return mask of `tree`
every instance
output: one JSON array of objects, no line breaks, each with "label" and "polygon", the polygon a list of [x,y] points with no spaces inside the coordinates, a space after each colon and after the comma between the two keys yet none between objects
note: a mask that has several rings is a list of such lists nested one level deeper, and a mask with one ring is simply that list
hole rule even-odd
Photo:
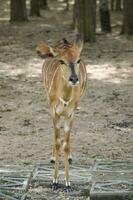
[{"label": "tree", "polygon": [[121,11],[122,7],[122,0],[111,0],[110,3],[111,7],[111,11],[116,10],[117,11]]},{"label": "tree", "polygon": [[75,30],[77,26],[77,20],[78,22],[77,18],[78,20],[78,15],[77,10],[78,12],[77,3],[78,5],[77,0],[75,0],[73,8],[73,22],[72,26]]},{"label": "tree", "polygon": [[16,21],[26,21],[28,20],[27,15],[26,4],[26,0],[18,0],[20,1],[16,0],[11,0],[10,5],[10,20],[11,22]]},{"label": "tree", "polygon": [[99,9],[100,15],[101,31],[105,33],[110,33],[111,31],[111,30],[110,15],[108,3],[108,0],[100,0],[100,5]]},{"label": "tree", "polygon": [[41,9],[47,9],[48,8],[48,4],[47,0],[39,0],[39,4]]},{"label": "tree", "polygon": [[133,0],[123,0],[123,20],[122,33],[126,34],[133,35]]},{"label": "tree", "polygon": [[117,11],[121,11],[121,7],[122,1],[120,0],[116,0],[115,9]]},{"label": "tree", "polygon": [[66,11],[70,10],[69,9],[69,0],[65,0],[66,4]]},{"label": "tree", "polygon": [[40,2],[37,0],[30,0],[30,16],[36,16],[40,17],[40,4],[39,6]]},{"label": "tree", "polygon": [[74,10],[75,14],[74,13],[75,17],[74,18],[76,27],[78,31],[83,37],[84,41],[94,42],[95,40],[96,24],[96,0],[76,0],[75,2],[75,6]]},{"label": "tree", "polygon": [[111,11],[115,10],[114,9],[114,4],[115,0],[111,0],[110,3]]}]

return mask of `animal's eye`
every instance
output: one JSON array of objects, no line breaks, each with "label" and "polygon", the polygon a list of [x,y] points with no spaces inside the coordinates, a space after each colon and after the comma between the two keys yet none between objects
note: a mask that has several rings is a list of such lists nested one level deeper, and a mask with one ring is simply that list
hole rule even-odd
[{"label": "animal's eye", "polygon": [[79,59],[77,62],[77,64],[79,64],[81,60]]},{"label": "animal's eye", "polygon": [[62,65],[66,63],[62,60],[60,60],[60,64],[62,64]]}]

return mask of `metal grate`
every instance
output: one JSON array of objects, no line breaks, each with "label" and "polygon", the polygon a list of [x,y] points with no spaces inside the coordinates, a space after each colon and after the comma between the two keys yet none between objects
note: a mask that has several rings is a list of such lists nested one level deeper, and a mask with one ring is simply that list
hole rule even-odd
[{"label": "metal grate", "polygon": [[29,182],[32,176],[32,170],[28,169],[23,168],[25,167],[13,166],[11,166],[7,165],[9,166],[0,167],[0,197],[7,200],[24,200],[26,197],[26,192],[28,189]]},{"label": "metal grate", "polygon": [[90,200],[103,200],[107,199],[110,200],[133,200],[133,162],[131,161],[113,161],[111,162],[96,162],[93,169],[93,177],[92,186],[90,192]]},{"label": "metal grate", "polygon": [[[95,166],[81,165],[79,163],[73,164],[70,168],[70,173],[71,181],[73,189],[73,193],[71,193],[71,199],[86,199],[89,195],[90,190],[90,200],[106,200],[104,199],[113,200],[126,200],[130,199],[133,200],[133,161],[113,161],[111,162],[97,162],[93,165]],[[49,199],[47,200],[54,199],[61,199],[65,198],[64,189],[64,181],[65,177],[64,172],[64,166],[60,165],[59,172],[59,181],[62,187],[56,193],[51,190],[51,185],[53,177],[54,166],[47,163],[43,163],[43,164],[35,166],[0,166],[0,200],[18,200]]]},{"label": "metal grate", "polygon": [[[92,177],[92,173],[91,172],[92,168],[86,165],[87,166],[71,166],[70,169],[69,173],[70,171],[71,182],[74,183],[79,184],[88,183],[90,182]],[[48,165],[45,165],[41,166],[37,166],[35,170],[35,172],[32,179],[34,181],[38,181],[36,180],[40,181],[51,182],[53,179],[53,167],[51,167]],[[61,183],[64,182],[65,178],[64,169],[61,167],[59,170],[59,180]]]},{"label": "metal grate", "polygon": [[133,172],[133,161],[113,161],[109,162],[96,162],[95,167],[94,165],[93,171],[97,171],[112,172],[128,172],[126,171],[131,172]]}]

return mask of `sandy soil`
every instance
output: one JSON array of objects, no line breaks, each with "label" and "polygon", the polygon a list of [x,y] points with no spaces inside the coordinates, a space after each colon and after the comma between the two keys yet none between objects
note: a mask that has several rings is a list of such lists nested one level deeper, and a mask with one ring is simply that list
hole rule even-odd
[{"label": "sandy soil", "polygon": [[[0,17],[0,164],[30,164],[43,163],[44,160],[48,160],[51,154],[52,136],[52,128],[50,111],[42,85],[41,72],[43,61],[36,55],[35,48],[38,42],[44,41],[49,44],[63,37],[72,38],[73,32],[71,25],[72,13],[60,10],[56,11],[53,4],[51,6],[52,12],[48,11],[42,12],[42,18],[30,18],[29,23],[11,24],[8,21],[8,8]],[[96,159],[132,159],[133,157],[133,65],[133,38],[128,38],[119,35],[121,14],[112,13],[113,29],[112,34],[104,35],[98,34],[96,40],[98,41],[94,44],[85,44],[82,56],[86,64],[88,75],[88,83],[86,92],[80,103],[80,109],[75,113],[76,119],[72,135],[72,152],[74,160],[84,163],[92,161]]]}]

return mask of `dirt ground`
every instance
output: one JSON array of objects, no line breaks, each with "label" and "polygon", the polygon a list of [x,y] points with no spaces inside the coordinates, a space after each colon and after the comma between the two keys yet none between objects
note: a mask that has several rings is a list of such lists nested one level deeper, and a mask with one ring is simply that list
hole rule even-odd
[{"label": "dirt ground", "polygon": [[[72,38],[74,32],[71,27],[72,21],[72,12],[62,11],[63,7],[56,9],[58,5],[54,2],[50,5],[51,11],[41,11],[42,18],[29,18],[29,22],[16,24],[9,24],[9,15],[8,4],[1,8],[0,17],[0,164],[31,164],[42,163],[50,158],[51,154],[52,136],[52,128],[50,111],[45,94],[43,89],[41,77],[41,72],[43,60],[36,55],[35,49],[38,42],[44,41],[50,44],[63,37]],[[85,43],[82,54],[82,58],[86,64],[88,75],[88,82],[86,92],[81,101],[80,108],[75,115],[75,123],[72,135],[72,153],[74,161],[78,161],[84,163],[92,162],[96,159],[133,159],[133,65],[133,38],[119,35],[120,29],[120,24],[122,16],[121,13],[112,13],[112,33],[107,35],[97,34],[95,44]]]}]

